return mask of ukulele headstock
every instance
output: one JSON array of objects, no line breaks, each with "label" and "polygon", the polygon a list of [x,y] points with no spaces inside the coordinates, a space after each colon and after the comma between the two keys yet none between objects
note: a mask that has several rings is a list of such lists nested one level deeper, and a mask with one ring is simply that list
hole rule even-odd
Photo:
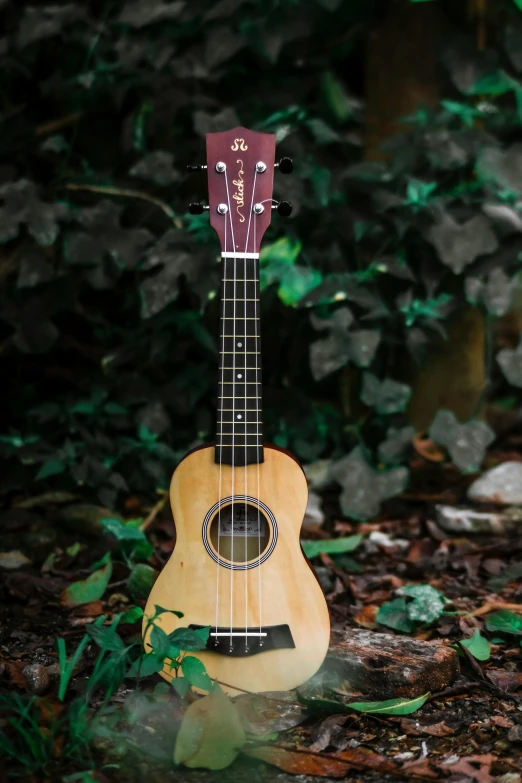
[{"label": "ukulele headstock", "polygon": [[272,208],[274,167],[276,138],[274,134],[261,133],[238,127],[225,132],[211,133],[206,135],[208,191],[210,223],[218,235],[222,252],[258,253],[262,238],[270,223]]}]

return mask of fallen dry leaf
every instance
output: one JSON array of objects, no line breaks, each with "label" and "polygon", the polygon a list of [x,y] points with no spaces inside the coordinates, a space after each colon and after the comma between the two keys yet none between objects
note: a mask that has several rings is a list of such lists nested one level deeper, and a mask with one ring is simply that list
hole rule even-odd
[{"label": "fallen dry leaf", "polygon": [[511,719],[504,716],[494,715],[488,720],[492,723],[503,728],[507,728],[508,729],[512,728],[515,724]]},{"label": "fallen dry leaf", "polygon": [[441,768],[445,771],[449,771],[451,776],[454,776],[456,772],[462,773],[478,783],[491,783],[493,780],[490,770],[492,764],[498,760],[497,757],[491,754],[484,754],[482,755],[471,756],[459,759],[456,763],[449,765],[441,764]]},{"label": "fallen dry leaf", "polygon": [[420,736],[426,734],[439,737],[446,736],[454,734],[456,730],[450,727],[443,721],[430,724],[424,724],[417,720],[403,718],[400,723],[401,728],[405,733],[416,736]]},{"label": "fallen dry leaf", "polygon": [[340,778],[345,777],[350,769],[359,769],[375,770],[383,773],[393,773],[397,771],[397,766],[387,758],[371,752],[361,747],[344,751],[338,754],[322,754],[292,749],[288,749],[273,745],[263,745],[242,750],[248,755],[278,767],[284,771],[293,774]]},{"label": "fallen dry leaf", "polygon": [[413,445],[416,452],[430,462],[434,462],[438,463],[443,461],[445,457],[445,451],[428,438],[426,437],[425,433],[417,433],[413,440]]},{"label": "fallen dry leaf", "polygon": [[486,670],[485,674],[492,683],[501,690],[511,693],[516,691],[522,687],[522,673],[518,672],[512,672],[501,670]]},{"label": "fallen dry leaf", "polygon": [[358,625],[371,630],[377,627],[376,617],[379,607],[377,604],[370,604],[363,607],[359,613],[353,618]]}]

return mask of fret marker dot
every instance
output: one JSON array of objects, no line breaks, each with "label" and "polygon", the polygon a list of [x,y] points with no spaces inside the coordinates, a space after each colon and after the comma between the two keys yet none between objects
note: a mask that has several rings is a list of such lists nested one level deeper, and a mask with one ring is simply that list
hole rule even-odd
[{"label": "fret marker dot", "polygon": [[238,374],[237,376],[239,380],[240,379],[243,377],[242,374]]},{"label": "fret marker dot", "polygon": [[240,347],[242,347],[242,343],[240,342],[238,342],[237,346]]},{"label": "fret marker dot", "polygon": [[237,417],[237,419],[242,419],[242,415],[240,414],[238,414]]}]

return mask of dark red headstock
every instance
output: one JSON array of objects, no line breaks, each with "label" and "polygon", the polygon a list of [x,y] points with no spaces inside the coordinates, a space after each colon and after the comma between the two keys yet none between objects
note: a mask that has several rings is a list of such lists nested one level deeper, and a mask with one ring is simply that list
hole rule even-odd
[{"label": "dark red headstock", "polygon": [[219,237],[222,252],[258,253],[261,241],[271,219],[276,138],[274,134],[260,133],[240,127],[228,131],[206,134],[210,222]]}]

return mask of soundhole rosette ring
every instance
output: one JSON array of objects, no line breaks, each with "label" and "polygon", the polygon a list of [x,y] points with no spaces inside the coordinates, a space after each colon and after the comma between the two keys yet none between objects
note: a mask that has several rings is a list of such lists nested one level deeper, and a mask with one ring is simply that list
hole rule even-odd
[{"label": "soundhole rosette ring", "polygon": [[[225,498],[223,498],[211,507],[205,516],[202,527],[202,536],[204,545],[207,552],[216,563],[230,570],[244,571],[257,567],[266,561],[270,556],[274,550],[277,542],[278,534],[278,529],[276,520],[270,509],[261,501],[254,497],[242,495],[236,495]],[[235,563],[219,555],[219,554],[210,541],[209,530],[211,524],[220,508],[237,502],[256,506],[265,516],[269,523],[270,531],[270,536],[268,544],[260,556],[244,563]],[[237,534],[239,539],[241,534]]]}]

